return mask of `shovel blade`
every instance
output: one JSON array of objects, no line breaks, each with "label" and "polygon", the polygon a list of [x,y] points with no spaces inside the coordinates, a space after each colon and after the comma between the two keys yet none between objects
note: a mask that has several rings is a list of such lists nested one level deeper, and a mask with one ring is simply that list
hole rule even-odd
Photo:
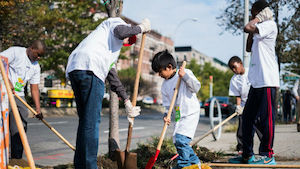
[{"label": "shovel blade", "polygon": [[125,152],[119,151],[121,150],[116,150],[115,153],[115,157],[117,162],[118,168],[119,169],[123,169],[124,165],[125,157]]},{"label": "shovel blade", "polygon": [[137,154],[135,153],[125,151],[125,161],[124,166],[125,164],[125,169],[137,169]]},{"label": "shovel blade", "polygon": [[152,156],[149,160],[145,168],[146,169],[152,169],[153,166],[156,161],[159,154],[160,150],[156,150],[156,152],[155,156]]}]

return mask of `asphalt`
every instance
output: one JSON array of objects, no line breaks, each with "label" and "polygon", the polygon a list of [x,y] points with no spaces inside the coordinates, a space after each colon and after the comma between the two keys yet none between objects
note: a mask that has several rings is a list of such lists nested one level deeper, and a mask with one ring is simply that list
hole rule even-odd
[{"label": "asphalt", "polygon": [[[275,155],[276,162],[280,165],[300,165],[300,132],[297,133],[296,124],[277,124],[275,127],[274,144],[273,148]],[[205,147],[211,150],[211,151],[222,152],[226,154],[236,154],[235,147],[237,143],[236,138],[236,132],[224,132],[224,129],[219,140],[215,141],[211,135],[206,137],[197,144],[200,146]],[[50,112],[46,109],[41,112],[45,112],[44,115],[49,116],[56,116],[75,115],[77,111],[73,108],[67,108],[63,109],[55,109]],[[254,147],[253,149],[255,154],[258,154],[259,140],[255,134],[254,141]],[[104,109],[104,113],[108,113],[108,110]],[[212,167],[215,168],[227,168],[225,167]],[[202,111],[201,114],[204,115],[204,111]],[[231,167],[230,169],[235,169]]]},{"label": "asphalt", "polygon": [[[275,157],[277,164],[288,165],[300,165],[300,132],[297,133],[296,124],[280,124],[275,126],[274,144],[273,148],[275,155]],[[213,151],[222,152],[228,154],[237,154],[235,147],[237,143],[236,138],[236,133],[233,132],[227,133],[222,132],[222,134],[219,140],[215,141],[211,135],[207,137],[197,144],[206,147]],[[254,143],[254,147],[253,149],[255,154],[258,154],[259,140],[255,134]]]}]

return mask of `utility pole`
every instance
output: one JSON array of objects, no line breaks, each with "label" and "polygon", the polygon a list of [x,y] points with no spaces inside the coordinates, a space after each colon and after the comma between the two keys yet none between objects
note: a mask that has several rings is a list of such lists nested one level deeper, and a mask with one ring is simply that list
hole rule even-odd
[{"label": "utility pole", "polygon": [[[249,67],[249,61],[250,59],[249,54],[246,50],[246,46],[248,34],[244,32],[243,33],[243,60],[245,69],[248,71]],[[249,0],[245,0],[244,3],[244,27],[249,21]]]},{"label": "utility pole", "polygon": [[211,76],[213,75],[209,76],[210,82],[210,98],[213,97],[213,76]]}]

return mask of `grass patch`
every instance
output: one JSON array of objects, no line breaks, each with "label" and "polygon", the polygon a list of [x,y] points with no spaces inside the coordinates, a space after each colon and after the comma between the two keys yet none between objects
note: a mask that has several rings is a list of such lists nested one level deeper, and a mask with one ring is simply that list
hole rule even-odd
[{"label": "grass patch", "polygon": [[229,123],[224,126],[224,130],[223,130],[225,133],[236,132],[238,128],[238,121],[237,121],[233,123]]}]

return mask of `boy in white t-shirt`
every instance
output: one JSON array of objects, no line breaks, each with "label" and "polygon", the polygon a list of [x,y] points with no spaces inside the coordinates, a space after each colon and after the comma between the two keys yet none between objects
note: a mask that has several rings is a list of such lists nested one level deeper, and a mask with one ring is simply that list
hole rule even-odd
[{"label": "boy in white t-shirt", "polygon": [[[36,117],[40,119],[43,118],[40,107],[39,85],[40,81],[40,66],[38,60],[41,58],[45,51],[45,45],[41,41],[37,40],[32,43],[32,44],[29,48],[14,46],[7,49],[1,52],[0,55],[8,58],[9,74],[9,81],[12,92],[16,94],[25,100],[24,88],[27,82],[29,82],[31,90],[32,98],[35,104],[36,110],[38,114]],[[11,110],[10,109],[9,116],[9,124],[11,148],[10,158],[15,159],[21,159],[23,152],[23,147],[15,119]],[[25,130],[26,132],[27,130],[28,111],[26,107],[22,102],[17,99],[15,99],[20,116]]]},{"label": "boy in white t-shirt", "polygon": [[[176,63],[172,55],[166,50],[156,54],[153,58],[152,63],[152,68],[154,72],[159,73],[160,76],[165,79],[162,85],[161,89],[163,104],[168,111],[172,99],[178,78],[182,77],[181,85],[178,91],[178,95],[174,105],[175,121],[175,128],[173,134],[173,138],[175,146],[179,155],[177,159],[177,168],[181,168],[193,165],[197,165],[200,169],[200,160],[194,152],[192,148],[189,144],[193,138],[198,124],[200,113],[200,105],[196,95],[199,90],[201,86],[200,82],[196,78],[191,70],[180,68],[177,72],[176,67]],[[170,124],[171,120],[166,118],[166,112],[164,116],[164,121]]]},{"label": "boy in white t-shirt", "polygon": [[[243,65],[243,64],[242,60],[238,57],[236,56],[232,56],[228,62],[228,64],[229,68],[233,71],[234,75],[232,77],[230,81],[229,92],[229,96],[235,96],[236,98],[236,108],[235,112],[239,113],[238,114],[238,118],[239,122],[238,123],[237,135],[237,139],[238,145],[237,143],[236,149],[240,155],[242,152],[242,145],[243,147],[242,140],[242,115],[245,104],[247,100],[249,90],[251,85],[248,79],[247,74]],[[261,131],[260,133],[256,127],[255,128],[258,136],[260,140],[262,136]]]},{"label": "boy in white t-shirt", "polygon": [[[242,131],[247,134],[243,134],[243,151],[242,158],[235,159],[240,162],[252,164],[263,164],[272,165],[276,164],[273,154],[274,154],[273,149],[275,122],[276,107],[275,106],[276,90],[279,86],[279,71],[277,59],[275,53],[275,49],[277,33],[277,26],[273,19],[273,12],[268,8],[269,4],[264,0],[258,0],[253,5],[251,10],[252,20],[244,27],[244,31],[249,34],[247,41],[246,51],[251,52],[251,59],[249,69],[248,78],[251,86],[246,104],[242,115],[243,121]],[[263,136],[260,142],[259,151],[260,158],[255,158],[253,150],[253,141],[254,131],[253,126],[257,118],[259,119],[256,125],[262,133]]]},{"label": "boy in white t-shirt", "polygon": [[297,121],[297,131],[300,132],[300,83],[299,79],[297,80],[296,81],[293,87],[292,92],[294,96],[295,97],[297,102],[296,105]]}]

